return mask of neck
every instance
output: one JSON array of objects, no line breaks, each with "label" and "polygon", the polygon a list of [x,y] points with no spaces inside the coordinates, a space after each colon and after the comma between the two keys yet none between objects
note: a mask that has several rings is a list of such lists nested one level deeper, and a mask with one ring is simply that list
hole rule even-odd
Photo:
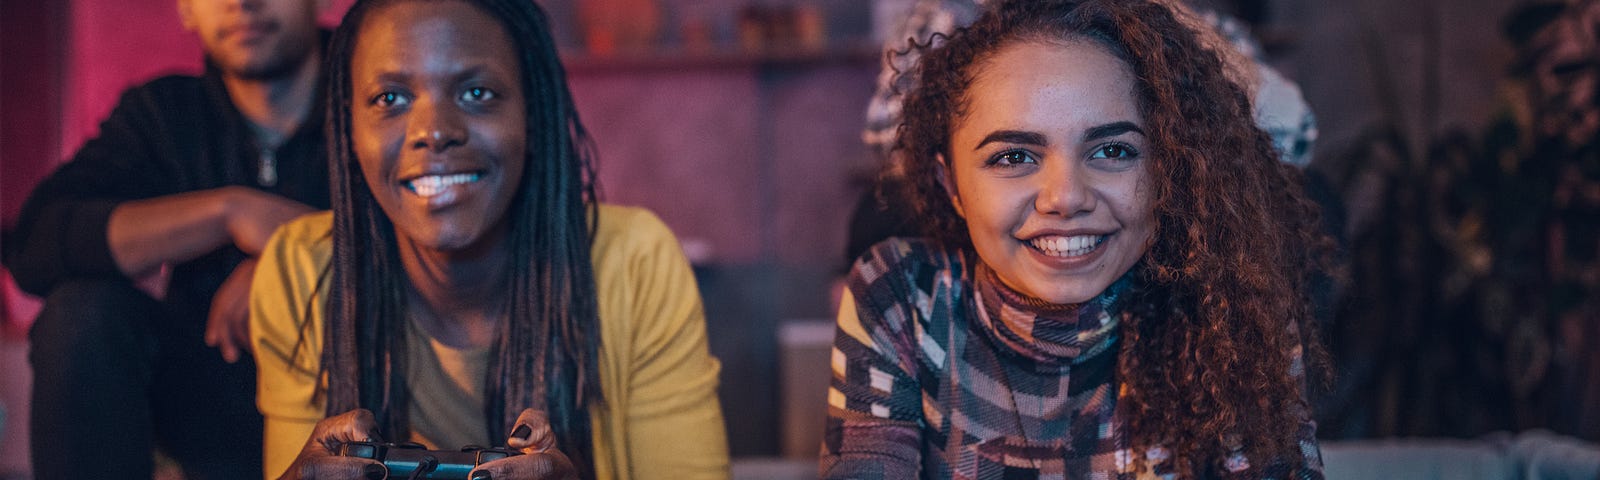
[{"label": "neck", "polygon": [[1005,285],[994,271],[980,262],[976,268],[974,281],[977,306],[974,320],[983,332],[1004,349],[1045,365],[1060,367],[1074,363],[1086,352],[1100,352],[1114,341],[1119,317],[1117,299],[1132,281],[1125,275],[1097,296],[1083,303],[1070,305],[1052,304],[1023,294]]},{"label": "neck", "polygon": [[273,147],[294,133],[313,110],[315,100],[321,53],[315,50],[295,68],[287,74],[271,78],[251,78],[225,71],[221,75],[231,101],[237,109],[256,129],[266,147]]},{"label": "neck", "polygon": [[444,252],[417,245],[402,235],[398,235],[400,257],[409,285],[407,291],[408,313],[424,331],[442,343],[457,348],[487,347],[495,339],[500,321],[509,314],[506,304],[510,287],[510,247],[501,235],[491,235],[492,241],[480,242],[488,245],[452,252]]}]

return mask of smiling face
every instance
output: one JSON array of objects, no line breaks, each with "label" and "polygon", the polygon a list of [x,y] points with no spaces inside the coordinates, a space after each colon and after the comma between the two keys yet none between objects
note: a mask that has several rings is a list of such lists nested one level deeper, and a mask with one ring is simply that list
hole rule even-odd
[{"label": "smiling face", "polygon": [[351,142],[367,184],[377,202],[395,226],[398,235],[418,247],[447,252],[474,249],[503,238],[506,212],[516,193],[526,164],[526,109],[515,45],[501,23],[465,2],[401,2],[373,12],[363,22],[352,57]]},{"label": "smiling face", "polygon": [[284,74],[298,66],[314,53],[318,39],[316,16],[322,2],[310,0],[178,0],[180,18],[184,26],[198,35],[208,58],[226,72],[246,78],[270,78]]},{"label": "smiling face", "polygon": [[1085,40],[1060,43],[1027,41],[1004,46],[995,55],[974,65],[978,72],[967,91],[964,117],[957,120],[951,136],[947,168],[954,181],[953,203],[966,222],[977,254],[1008,286],[1030,296],[1056,304],[1082,303],[1096,296],[1124,274],[1145,254],[1156,227],[1145,156],[1149,149],[1134,95],[1134,80],[1127,65],[1102,48]]}]

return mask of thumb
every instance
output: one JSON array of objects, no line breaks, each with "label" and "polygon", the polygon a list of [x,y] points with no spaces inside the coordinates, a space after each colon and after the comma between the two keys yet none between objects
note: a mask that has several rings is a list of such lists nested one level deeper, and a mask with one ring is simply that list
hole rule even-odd
[{"label": "thumb", "polygon": [[545,413],[534,409],[525,409],[520,414],[507,441],[507,446],[528,453],[542,452],[556,448],[556,440],[552,429]]}]

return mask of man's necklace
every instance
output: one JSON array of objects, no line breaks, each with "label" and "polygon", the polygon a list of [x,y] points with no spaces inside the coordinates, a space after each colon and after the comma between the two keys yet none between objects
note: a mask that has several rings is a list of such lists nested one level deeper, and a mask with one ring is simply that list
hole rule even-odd
[{"label": "man's necklace", "polygon": [[257,181],[260,186],[265,187],[271,187],[276,185],[278,180],[277,169],[277,162],[275,149],[270,147],[263,147],[260,152]]},{"label": "man's necklace", "polygon": [[278,181],[278,164],[276,156],[276,151],[284,141],[283,135],[257,125],[252,122],[247,121],[254,135],[259,150],[258,161],[257,182],[260,187],[274,187]]}]

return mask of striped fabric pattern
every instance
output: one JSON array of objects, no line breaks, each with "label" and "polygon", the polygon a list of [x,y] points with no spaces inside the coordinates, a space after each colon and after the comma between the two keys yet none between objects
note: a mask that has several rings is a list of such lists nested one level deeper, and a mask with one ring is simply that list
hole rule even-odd
[{"label": "striped fabric pattern", "polygon": [[[832,357],[833,380],[828,394],[829,416],[822,450],[822,478],[881,479],[1119,479],[1172,478],[1165,449],[1132,452],[1115,416],[1119,391],[1116,379],[1118,314],[1115,299],[1132,281],[1123,278],[1095,300],[1069,307],[1041,304],[1005,287],[972,255],[922,240],[892,239],[879,244],[857,261],[849,282],[851,296],[842,307]],[[1321,478],[1320,472],[1283,473],[1273,478]],[[1239,474],[1247,474],[1249,462],[1241,456],[1231,459]],[[1316,456],[1315,441],[1307,434],[1309,456]],[[1265,478],[1269,475],[1223,475],[1232,478]]]}]

